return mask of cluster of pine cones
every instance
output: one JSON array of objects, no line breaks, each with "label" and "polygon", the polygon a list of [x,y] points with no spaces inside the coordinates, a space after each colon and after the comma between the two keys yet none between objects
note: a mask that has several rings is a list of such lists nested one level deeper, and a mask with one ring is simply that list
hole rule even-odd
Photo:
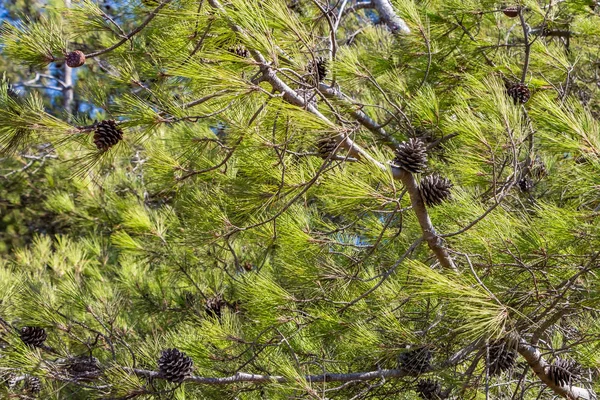
[{"label": "cluster of pine cones", "polygon": [[[413,173],[421,173],[425,171],[427,167],[427,148],[424,142],[418,138],[411,138],[398,146],[392,166]],[[453,185],[450,180],[435,173],[422,178],[419,187],[424,203],[429,206],[435,206],[441,204],[451,197],[451,189]]]}]

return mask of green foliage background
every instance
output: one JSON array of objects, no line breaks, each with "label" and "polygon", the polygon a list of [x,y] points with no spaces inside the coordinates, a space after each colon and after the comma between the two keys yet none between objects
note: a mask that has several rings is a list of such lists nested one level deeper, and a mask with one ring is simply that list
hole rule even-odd
[{"label": "green foliage background", "polygon": [[[238,45],[262,53],[288,86],[312,90],[307,66],[317,55],[330,59],[329,24],[313,1],[302,1],[299,13],[282,1],[230,0],[221,12],[198,0],[174,0],[129,41],[76,69],[76,104],[69,114],[49,89],[22,88],[17,100],[8,95],[8,84],[30,80],[36,72],[58,74],[64,50],[90,52],[109,47],[119,40],[115,26],[102,15],[110,14],[125,33],[140,25],[154,8],[137,2],[116,2],[108,11],[95,1],[74,1],[69,10],[56,0],[32,12],[17,2],[12,10],[30,13],[28,24],[3,22],[1,63],[7,78],[0,91],[0,144],[10,150],[0,158],[0,316],[14,326],[43,326],[55,354],[25,347],[14,333],[6,329],[0,341],[0,396],[16,396],[4,382],[13,373],[38,375],[45,385],[40,398],[163,398],[192,399],[382,398],[415,399],[417,377],[351,383],[308,383],[303,375],[397,369],[397,357],[408,348],[427,346],[434,353],[434,370],[425,376],[439,381],[458,398],[551,398],[551,394],[526,367],[522,384],[523,359],[512,371],[486,378],[485,343],[515,332],[528,339],[544,325],[540,348],[547,359],[574,358],[584,369],[581,385],[596,388],[600,351],[598,255],[600,188],[600,7],[589,1],[522,2],[528,26],[573,32],[568,38],[534,35],[526,81],[533,95],[525,105],[516,105],[506,94],[503,80],[519,81],[523,69],[525,45],[519,20],[505,16],[498,1],[392,1],[397,13],[411,26],[411,36],[392,35],[369,9],[347,14],[337,30],[337,46],[325,84],[341,88],[347,100],[318,98],[318,110],[334,124],[328,124],[305,109],[287,103],[260,76],[258,62],[231,52]],[[382,125],[396,143],[415,136],[435,145],[429,153],[429,172],[438,172],[454,181],[453,200],[427,210],[457,266],[457,271],[443,270],[425,243],[406,191],[391,173],[369,163],[318,158],[317,140],[345,133],[383,164],[394,158],[393,146],[352,119],[352,112],[360,109]],[[227,376],[240,372],[289,376],[287,384],[177,385],[130,375],[125,367],[155,370],[161,349],[177,347],[193,358],[196,376]],[[83,354],[95,355],[106,369],[99,383],[70,382],[52,360]],[[96,151],[89,126],[102,119],[120,120],[126,139],[105,154]],[[219,295],[228,303],[219,318],[205,311],[206,300]],[[444,364],[453,354],[475,342],[474,348],[454,365]],[[519,181],[531,178],[532,190],[519,190]],[[192,107],[185,105],[207,96],[208,100]],[[243,34],[232,31],[231,23],[241,27]]]}]

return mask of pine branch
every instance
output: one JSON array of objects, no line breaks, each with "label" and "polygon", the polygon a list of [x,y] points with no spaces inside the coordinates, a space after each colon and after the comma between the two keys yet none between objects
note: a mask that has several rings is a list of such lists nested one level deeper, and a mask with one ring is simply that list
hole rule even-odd
[{"label": "pine branch", "polygon": [[400,179],[408,191],[412,206],[412,208],[416,215],[423,233],[423,238],[428,244],[429,248],[433,251],[441,265],[445,268],[457,269],[443,244],[442,240],[436,231],[431,221],[417,183],[413,175],[409,172],[399,168],[391,167],[394,172],[394,176]]},{"label": "pine branch", "polygon": [[130,33],[125,36],[118,42],[108,48],[87,54],[84,56],[87,58],[95,57],[109,52],[114,50],[119,47],[125,43],[147,26],[157,15],[160,10],[171,2],[173,0],[163,0],[155,9],[150,12],[146,18],[137,28],[133,29]]},{"label": "pine branch", "polygon": [[[404,369],[386,369],[377,371],[359,372],[344,374],[326,373],[318,375],[307,375],[302,378],[310,383],[339,382],[362,381],[366,381],[389,378],[400,378],[412,375]],[[200,384],[217,385],[227,385],[241,382],[262,383],[284,383],[294,381],[292,378],[276,375],[262,375],[239,372],[234,375],[222,378],[193,376],[186,378],[185,382]],[[125,368],[125,371],[151,379],[162,379],[161,373],[154,371],[141,369]]]},{"label": "pine branch", "polygon": [[[393,177],[402,181],[406,187],[423,233],[423,237],[443,267],[456,269],[454,264],[432,224],[415,179],[409,172],[396,168],[391,168]],[[277,75],[277,71],[272,68],[262,54],[258,50],[250,49],[250,53],[258,64],[263,75],[263,80],[269,82],[273,89],[283,95],[283,99],[289,103],[305,109],[312,113],[332,127],[337,127],[313,105],[308,102],[291,88],[281,79]],[[375,159],[370,154],[355,143],[346,134],[340,134],[338,138],[342,147],[348,151],[349,155],[363,161],[371,163],[387,173],[389,167]],[[232,30],[245,37],[246,33],[226,16],[226,11],[218,0],[209,0],[210,5],[221,12],[228,21]],[[372,120],[363,114],[357,114],[365,124],[372,124]]]},{"label": "pine branch", "polygon": [[561,386],[556,384],[548,375],[549,367],[549,363],[545,361],[539,349],[531,345],[521,338],[518,338],[518,351],[525,359],[531,368],[538,377],[543,382],[558,395],[569,400],[597,400],[597,395],[593,390],[580,387],[570,386]]},{"label": "pine branch", "polygon": [[354,102],[346,96],[339,90],[320,82],[319,87],[319,92],[327,98],[334,98],[341,101],[350,108],[350,115],[363,126],[376,135],[389,147],[395,150],[399,144],[397,140],[387,133],[384,128],[365,113],[357,108],[356,102]]},{"label": "pine branch", "polygon": [[393,33],[406,34],[410,34],[411,30],[410,29],[404,20],[400,18],[394,10],[390,0],[372,0],[373,5],[379,14],[381,19],[389,28]]}]

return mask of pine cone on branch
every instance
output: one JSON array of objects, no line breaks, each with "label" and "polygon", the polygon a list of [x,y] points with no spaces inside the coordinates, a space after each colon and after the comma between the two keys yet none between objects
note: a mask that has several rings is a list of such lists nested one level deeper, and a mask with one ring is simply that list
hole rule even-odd
[{"label": "pine cone on branch", "polygon": [[531,98],[531,93],[528,87],[524,84],[520,82],[515,82],[517,83],[507,84],[507,92],[508,96],[512,98],[515,104],[524,104]]},{"label": "pine cone on branch", "polygon": [[205,306],[205,310],[207,314],[214,317],[221,318],[222,312],[224,308],[230,305],[223,298],[222,294],[218,294],[208,299],[207,298]]},{"label": "pine cone on branch", "polygon": [[318,140],[317,145],[317,149],[322,159],[326,159],[338,148],[338,144],[337,140],[329,136],[323,137]]},{"label": "pine cone on branch", "polygon": [[171,382],[180,383],[187,377],[192,375],[193,365],[192,359],[176,348],[162,350],[161,356],[158,361],[158,365],[160,374],[163,378]]},{"label": "pine cone on branch", "polygon": [[328,71],[328,60],[323,57],[318,57],[308,63],[308,72],[313,76],[317,76],[318,82],[322,82],[326,78]]},{"label": "pine cone on branch", "polygon": [[42,386],[40,379],[37,377],[29,375],[25,380],[25,384],[24,388],[26,392],[32,395],[35,395],[41,392]]},{"label": "pine cone on branch", "polygon": [[419,187],[424,203],[428,206],[435,206],[441,204],[452,196],[450,190],[453,186],[449,179],[444,178],[437,174],[433,174],[424,177],[421,181]]},{"label": "pine cone on branch", "polygon": [[421,173],[427,168],[427,148],[424,142],[418,138],[410,138],[409,140],[401,143],[396,150],[396,156],[393,162],[393,166],[400,168],[413,173]]},{"label": "pine cone on branch", "polygon": [[510,370],[516,363],[517,353],[513,345],[509,341],[503,340],[499,340],[490,344],[488,351],[489,351],[489,362],[488,369],[490,376],[498,375],[504,371]]},{"label": "pine cone on branch", "polygon": [[518,16],[519,14],[520,9],[519,6],[508,6],[504,8],[503,7],[502,11],[504,14],[510,18],[514,18]]},{"label": "pine cone on branch", "polygon": [[572,383],[580,378],[581,368],[579,364],[574,360],[569,360],[565,359],[557,358],[555,362],[549,367],[548,373],[548,377],[557,385],[562,387],[566,386],[570,386]]},{"label": "pine cone on branch", "polygon": [[81,356],[72,357],[66,360],[66,370],[71,378],[80,381],[92,381],[100,376],[102,372],[102,369],[99,360],[95,357],[85,355]]},{"label": "pine cone on branch", "polygon": [[67,54],[65,57],[66,65],[72,68],[76,68],[81,66],[85,64],[86,60],[85,54],[81,51],[77,50]]},{"label": "pine cone on branch", "polygon": [[123,136],[123,131],[117,126],[116,121],[112,120],[104,120],[97,124],[95,129],[94,138],[94,142],[98,150],[102,151],[106,151],[115,145],[122,140]]},{"label": "pine cone on branch", "polygon": [[430,369],[431,365],[432,354],[430,350],[426,347],[423,347],[412,350],[409,350],[400,354],[398,358],[398,368],[403,370],[411,374],[416,375],[423,373]]},{"label": "pine cone on branch", "polygon": [[416,391],[418,395],[421,399],[428,400],[441,400],[447,398],[447,394],[442,391],[441,384],[437,381],[430,379],[418,380]]},{"label": "pine cone on branch", "polygon": [[27,345],[33,347],[43,347],[44,343],[47,338],[47,335],[44,328],[31,326],[27,326],[20,329],[19,333],[21,340]]}]

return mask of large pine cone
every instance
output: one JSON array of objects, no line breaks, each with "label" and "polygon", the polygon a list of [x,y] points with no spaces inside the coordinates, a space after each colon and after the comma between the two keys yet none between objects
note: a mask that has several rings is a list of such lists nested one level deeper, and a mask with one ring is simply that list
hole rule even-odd
[{"label": "large pine cone", "polygon": [[499,340],[489,345],[489,364],[488,369],[490,375],[498,375],[504,371],[509,370],[516,364],[517,353],[513,345],[509,342],[505,340]]},{"label": "large pine cone", "polygon": [[530,99],[531,95],[529,88],[523,83],[517,82],[518,83],[508,84],[507,87],[507,91],[508,95],[512,98],[515,104],[524,104]]},{"label": "large pine cone", "polygon": [[396,150],[396,156],[393,165],[397,167],[413,173],[419,173],[424,171],[427,166],[427,148],[424,142],[418,138],[410,138],[409,140],[401,143]]},{"label": "large pine cone", "polygon": [[416,392],[421,399],[430,400],[437,400],[446,399],[447,395],[442,392],[441,384],[437,381],[430,379],[426,379],[424,380],[419,380],[417,384]]},{"label": "large pine cone", "polygon": [[580,373],[581,373],[580,366],[576,361],[557,358],[555,362],[549,367],[548,373],[548,377],[557,385],[562,387],[571,385],[575,380],[579,379]]},{"label": "large pine cone", "polygon": [[123,137],[123,131],[119,128],[114,120],[104,120],[97,124],[95,129],[94,138],[94,142],[98,150],[105,151],[118,143]]},{"label": "large pine cone", "polygon": [[400,354],[398,358],[398,367],[403,370],[411,374],[420,374],[430,369],[431,365],[432,354],[430,350],[426,347],[422,347],[416,349],[407,351]]},{"label": "large pine cone", "polygon": [[162,351],[160,359],[158,360],[158,364],[160,375],[165,379],[169,381],[178,383],[183,381],[187,377],[192,375],[193,365],[192,359],[182,352],[175,348],[167,349]]},{"label": "large pine cone", "polygon": [[419,187],[423,200],[427,206],[434,206],[442,203],[451,197],[451,189],[454,185],[446,178],[442,178],[437,174],[433,174],[424,177],[421,181]]},{"label": "large pine cone", "polygon": [[34,347],[42,347],[44,343],[47,338],[47,335],[44,329],[40,327],[27,326],[20,329],[19,335],[21,339],[26,345]]}]

